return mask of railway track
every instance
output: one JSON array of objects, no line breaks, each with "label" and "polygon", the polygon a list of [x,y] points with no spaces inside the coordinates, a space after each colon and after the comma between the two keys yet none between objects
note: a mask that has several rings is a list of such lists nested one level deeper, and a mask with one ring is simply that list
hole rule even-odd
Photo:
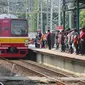
[{"label": "railway track", "polygon": [[28,61],[30,62],[24,61],[20,60],[22,61],[16,61],[18,62],[14,61],[12,62],[15,63],[17,65],[28,68],[29,69],[38,74],[38,76],[45,77],[52,80],[53,81],[57,82],[58,85],[66,85],[64,83],[55,78],[55,76],[62,77],[60,76],[67,77],[65,75],[57,73],[58,72],[54,72],[50,70],[43,67],[39,66],[36,64],[37,65],[33,64],[33,62]]},{"label": "railway track", "polygon": [[[76,80],[76,77],[74,78],[74,80],[71,80],[72,78],[71,76],[68,76],[69,75],[63,74],[63,73],[57,72],[55,70],[52,70],[52,69],[48,69],[49,68],[43,67],[43,66],[31,61],[24,61],[24,60],[19,61],[20,64],[22,64],[22,65],[25,64],[26,66],[30,67],[33,71],[40,72],[40,73],[44,74],[45,77],[50,78],[57,81],[57,79],[62,81],[61,84],[60,84],[60,81],[59,81],[59,85],[77,85],[78,84],[78,85],[85,85],[85,81],[81,80],[78,79],[78,80]],[[68,78],[68,79],[64,79],[64,80],[61,78],[60,77]],[[63,83],[64,81],[65,83]],[[79,78],[82,79],[82,78]],[[65,84],[65,83],[67,83]],[[56,77],[57,76],[57,77]],[[60,78],[60,79],[59,79]]]},{"label": "railway track", "polygon": [[14,63],[19,64],[25,66],[34,71],[39,72],[44,76],[47,76],[56,78],[57,76],[60,77],[69,77],[67,75],[57,72],[53,70],[51,70],[52,68],[49,69],[39,65],[40,64],[35,63],[31,61],[26,61],[23,60],[19,61],[15,62],[17,61],[13,61]]},{"label": "railway track", "polygon": [[24,69],[25,72],[31,72],[32,74],[32,76],[45,77],[51,80],[52,81],[56,82],[56,85],[85,85],[85,79],[79,78],[81,79],[75,79],[78,77],[75,77],[69,76],[63,73],[57,72],[55,70],[48,68],[42,66],[36,63],[35,62],[22,60],[16,61],[12,60],[14,61],[6,60],[2,60],[5,62],[6,62],[10,63],[16,67],[20,67],[20,68]]},{"label": "railway track", "polygon": [[[45,70],[49,70],[50,71],[58,74],[58,78],[60,75],[60,77],[64,76],[65,77],[77,77],[77,76],[71,73],[69,73],[64,71],[58,70],[60,69],[55,69],[51,67],[40,64],[35,62],[30,61],[26,60],[28,61],[20,60],[23,62],[33,66],[34,64],[34,67],[37,66],[37,68],[41,68],[42,69],[43,68]],[[54,74],[54,76],[55,76],[55,75]]]},{"label": "railway track", "polygon": [[56,82],[57,85],[66,85],[64,83],[55,78],[53,78],[43,73],[31,68],[31,66],[30,68],[26,62],[22,63],[24,62],[20,60],[18,61],[11,60],[11,61],[6,59],[3,59],[2,58],[3,62],[7,63],[5,62],[12,64],[13,68],[13,69],[18,68],[20,69],[21,67],[23,71],[24,68],[24,71],[28,72],[27,71],[29,72],[29,70],[32,74],[32,76],[45,77],[50,80],[52,81],[50,82]]}]

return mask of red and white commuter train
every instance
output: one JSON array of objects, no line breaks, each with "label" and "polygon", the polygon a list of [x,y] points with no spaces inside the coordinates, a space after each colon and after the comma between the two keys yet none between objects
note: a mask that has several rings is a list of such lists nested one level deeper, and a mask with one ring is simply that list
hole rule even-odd
[{"label": "red and white commuter train", "polygon": [[20,19],[13,15],[3,14],[4,15],[0,15],[0,57],[4,57],[7,58],[5,57],[14,58],[21,58],[25,57],[28,53],[28,41],[29,43],[28,34],[28,23],[26,19]]}]

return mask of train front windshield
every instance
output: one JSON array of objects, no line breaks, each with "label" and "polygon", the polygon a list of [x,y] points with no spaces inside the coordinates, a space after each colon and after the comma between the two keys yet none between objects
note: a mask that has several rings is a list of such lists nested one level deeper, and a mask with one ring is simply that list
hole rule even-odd
[{"label": "train front windshield", "polygon": [[28,30],[27,21],[25,20],[11,20],[11,34],[14,36],[23,36],[28,34],[27,31]]}]

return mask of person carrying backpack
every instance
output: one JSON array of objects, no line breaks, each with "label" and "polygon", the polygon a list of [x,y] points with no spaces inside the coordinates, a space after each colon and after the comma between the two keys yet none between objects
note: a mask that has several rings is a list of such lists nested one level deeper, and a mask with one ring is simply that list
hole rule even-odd
[{"label": "person carrying backpack", "polygon": [[74,46],[76,50],[76,54],[79,54],[79,38],[77,30],[75,28],[73,35],[73,40]]}]

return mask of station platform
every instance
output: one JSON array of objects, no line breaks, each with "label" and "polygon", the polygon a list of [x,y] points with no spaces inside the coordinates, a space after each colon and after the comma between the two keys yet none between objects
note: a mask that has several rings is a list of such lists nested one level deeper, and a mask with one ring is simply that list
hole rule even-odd
[{"label": "station platform", "polygon": [[79,54],[80,55],[73,54],[62,52],[61,52],[58,50],[52,49],[52,50],[40,48],[39,49],[33,48],[35,49],[31,49],[37,54],[37,62],[40,63],[48,65],[55,67],[59,67],[59,68],[74,72],[79,73],[83,73],[84,75],[85,71],[85,56],[83,56]]},{"label": "station platform", "polygon": [[54,55],[64,57],[64,58],[75,59],[83,62],[84,61],[85,63],[85,55],[83,56],[79,54],[80,55],[76,55],[75,53],[72,54],[64,52],[60,52],[59,50],[52,49],[52,50],[40,48],[41,49],[34,49],[34,51],[39,52],[43,54],[43,53],[46,54]]}]

